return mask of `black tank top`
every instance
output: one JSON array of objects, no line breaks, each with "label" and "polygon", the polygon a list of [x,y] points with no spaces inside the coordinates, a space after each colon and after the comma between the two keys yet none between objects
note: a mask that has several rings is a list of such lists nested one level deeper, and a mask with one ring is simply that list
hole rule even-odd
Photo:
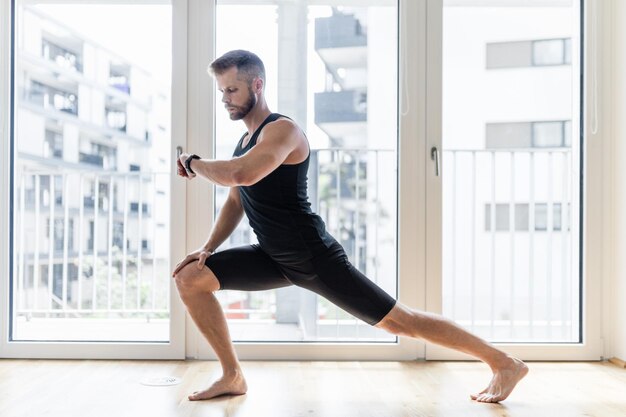
[{"label": "black tank top", "polygon": [[[323,220],[312,212],[307,193],[307,174],[310,156],[310,150],[306,160],[297,164],[282,164],[267,176],[251,186],[239,186],[242,205],[261,248],[277,261],[288,263],[310,258],[330,247],[334,240],[327,232]],[[235,149],[233,156],[238,158],[255,146],[259,135],[264,126],[284,116],[272,112],[256,130],[245,147],[241,147],[246,134],[241,138]]]}]

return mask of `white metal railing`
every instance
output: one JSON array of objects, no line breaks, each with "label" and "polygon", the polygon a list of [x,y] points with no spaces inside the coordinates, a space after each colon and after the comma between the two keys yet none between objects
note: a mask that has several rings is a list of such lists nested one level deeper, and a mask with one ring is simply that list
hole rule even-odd
[{"label": "white metal railing", "polygon": [[[545,150],[444,150],[444,194],[452,197],[443,204],[451,207],[451,218],[443,218],[450,230],[443,240],[468,241],[469,262],[466,269],[456,245],[444,252],[444,273],[450,284],[444,297],[447,314],[462,324],[495,339],[507,327],[507,338],[514,339],[522,336],[559,339],[575,336],[577,329],[577,283],[572,280],[572,219],[566,208],[572,205],[571,152],[568,148]],[[151,316],[168,314],[168,239],[158,239],[158,229],[168,237],[169,206],[168,193],[159,195],[156,183],[169,184],[169,173],[126,173],[24,172],[17,178],[14,197],[15,228],[14,233],[16,291],[14,297],[16,314],[28,317],[94,317]],[[320,149],[312,151],[309,179],[309,190],[313,210],[322,215],[331,233],[345,244],[353,264],[361,267],[368,277],[384,286],[395,285],[395,269],[390,282],[380,282],[379,259],[381,247],[381,184],[396,185],[395,151],[386,150],[348,149]],[[228,308],[234,296],[225,294],[226,313],[251,321],[271,319],[276,310],[276,299],[270,292],[248,293],[248,299],[238,307]],[[335,323],[336,334],[344,333],[346,316],[318,299],[317,310],[300,311],[318,323]],[[528,230],[516,230],[516,205],[522,201],[528,204]],[[539,203],[547,206],[546,230],[535,231],[535,208]],[[496,204],[508,204],[509,219],[506,230],[498,230]],[[497,307],[502,301],[502,287],[508,290],[508,318],[499,317]],[[461,209],[470,212],[471,221],[464,236],[457,218]],[[487,205],[490,221],[489,228],[481,228],[480,204]],[[522,262],[532,266],[524,278],[516,270],[523,268],[518,254],[524,250],[527,258]],[[500,274],[504,239],[508,256],[507,273]],[[554,204],[560,204],[560,230],[555,230]],[[536,252],[539,241],[551,248],[559,244],[559,251]],[[462,271],[467,270],[467,291],[461,294]],[[395,204],[388,222],[395,234]],[[540,288],[543,304],[539,306],[533,296]],[[488,300],[488,313],[479,311]],[[555,265],[560,265],[560,276],[555,276]],[[158,206],[167,206],[168,210],[158,213]],[[166,199],[162,205],[156,201],[159,197]],[[498,183],[504,177],[506,188]],[[324,308],[328,309],[323,318],[320,313]]]},{"label": "white metal railing", "polygon": [[[15,298],[16,314],[27,317],[99,317],[154,316],[168,313],[167,285],[159,285],[161,281],[169,282],[169,272],[166,271],[169,243],[155,241],[157,225],[161,219],[167,225],[168,215],[156,213],[157,183],[169,184],[169,173],[23,172],[15,184],[15,268],[17,280]],[[309,174],[309,193],[313,210],[321,214],[333,235],[344,244],[352,262],[376,282],[395,288],[395,266],[390,274],[380,274],[379,252],[382,245],[395,245],[395,240],[385,243],[380,229],[383,210],[389,214],[386,222],[395,237],[395,199],[385,203],[393,206],[385,209],[380,200],[380,184],[396,184],[396,154],[393,150],[335,149],[312,150]],[[276,297],[270,292],[247,293],[248,299],[242,299],[240,294],[226,294],[222,301],[227,315],[238,319],[248,317],[249,322],[271,319],[276,312]],[[347,317],[340,310],[319,301],[317,311],[327,310],[323,317],[312,309],[313,321],[335,323],[337,335]],[[161,253],[156,253],[158,244],[165,245]],[[144,249],[143,240],[149,241],[148,250]],[[380,282],[381,275],[389,282]],[[353,326],[358,326],[358,321],[352,320]]]},{"label": "white metal railing", "polygon": [[169,281],[167,271],[169,252],[169,201],[165,201],[168,192],[158,188],[157,184],[169,185],[170,174],[137,172],[123,173],[66,172],[22,172],[16,182],[14,198],[15,261],[16,291],[14,301],[16,315],[43,317],[125,317],[129,315],[160,316],[169,314]]},{"label": "white metal railing", "polygon": [[[572,187],[575,180],[571,178],[571,150],[567,148],[547,149],[473,150],[444,150],[444,212],[451,217],[444,217],[444,278],[449,284],[444,286],[444,312],[461,324],[492,340],[578,340],[578,304],[577,279],[572,267],[576,254],[572,247],[573,216]],[[528,207],[527,229],[518,223],[517,207],[521,204]],[[508,223],[498,224],[496,205],[508,206]],[[538,206],[546,207],[545,227],[539,227],[535,213]],[[468,209],[472,227],[460,227],[457,220]],[[468,245],[469,258],[458,252],[457,241]],[[485,204],[485,227],[481,232],[480,207]],[[508,299],[504,308],[502,288],[508,290]],[[479,300],[488,301],[489,309],[484,309]],[[528,275],[523,277],[524,263],[528,265]],[[459,294],[458,288],[469,288],[469,292]],[[560,208],[558,225],[555,206]],[[459,270],[468,272],[462,276]],[[481,275],[488,274],[488,280]]]}]

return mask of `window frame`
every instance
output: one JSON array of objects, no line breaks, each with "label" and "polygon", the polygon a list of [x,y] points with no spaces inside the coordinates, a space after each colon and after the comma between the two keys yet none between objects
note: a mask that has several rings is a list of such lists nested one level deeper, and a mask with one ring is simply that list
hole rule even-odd
[{"label": "window frame", "polygon": [[[0,94],[0,166],[7,168],[0,170],[0,223],[0,275],[9,279],[0,279],[0,358],[66,358],[89,359],[185,359],[184,330],[184,308],[178,297],[174,282],[170,280],[170,341],[166,343],[140,342],[89,342],[9,341],[11,329],[10,305],[13,289],[11,282],[13,262],[13,238],[11,225],[13,221],[11,203],[13,172],[13,125],[14,65],[15,19],[13,11],[18,0],[0,1],[0,91],[11,94]],[[173,36],[172,83],[172,141],[169,148],[174,156],[177,146],[184,146],[186,127],[185,111],[186,107],[187,49],[187,38],[185,30],[188,10],[186,0],[147,0],[146,3],[166,3],[172,5]],[[181,210],[170,210],[171,244],[170,259],[182,258],[185,252],[184,235],[179,231],[184,230],[185,219],[177,215]],[[185,183],[172,176],[170,183],[171,201],[177,203],[176,208],[185,211]],[[121,0],[103,0],[103,3],[122,4],[127,2]],[[53,0],[38,0],[42,2],[57,3]]]}]

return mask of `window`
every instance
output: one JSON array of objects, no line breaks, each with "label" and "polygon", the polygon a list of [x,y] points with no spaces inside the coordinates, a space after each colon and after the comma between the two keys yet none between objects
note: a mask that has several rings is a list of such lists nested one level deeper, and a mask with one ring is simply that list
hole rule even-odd
[{"label": "window", "polygon": [[571,39],[567,38],[565,39],[553,39],[529,41],[519,41],[487,43],[486,48],[486,69],[515,68],[546,66],[567,65],[571,64]]},{"label": "window", "polygon": [[[11,202],[14,265],[12,278],[18,302],[11,305],[11,340],[30,343],[37,350],[36,341],[117,341],[170,342],[170,239],[169,220],[170,198],[171,54],[162,51],[172,51],[172,4],[166,1],[153,4],[114,1],[92,2],[32,1],[16,0],[14,33],[15,91],[12,148],[15,152]],[[152,141],[146,141],[146,131],[159,124],[162,128]],[[163,193],[158,196],[159,210],[149,210],[156,198],[156,182]],[[141,248],[150,248],[150,256],[141,255]],[[118,149],[125,154],[118,168]],[[132,250],[123,247],[125,238],[131,242]],[[131,201],[135,203],[135,213],[129,215]]]},{"label": "window", "polygon": [[571,121],[567,120],[565,121],[518,122],[508,123],[487,123],[485,129],[485,147],[488,149],[511,149],[534,148],[556,148],[569,147],[571,144]]},{"label": "window", "polygon": [[64,112],[76,115],[78,114],[78,98],[76,93],[51,86],[38,81],[30,81],[30,88],[27,89],[25,93],[27,100],[33,103],[41,105],[45,108]]},{"label": "window", "polygon": [[565,145],[564,140],[564,122],[536,122],[532,124],[532,146],[544,148],[551,147],[561,147]]},{"label": "window", "polygon": [[52,34],[46,34],[42,40],[42,56],[52,61],[57,65],[64,68],[80,72],[82,72],[82,61],[79,54],[66,48],[59,46],[47,37],[52,37]]},{"label": "window", "polygon": [[[491,223],[493,204],[485,204],[484,208],[485,218],[485,225],[484,230],[487,232],[495,231],[502,232],[510,231],[510,204],[506,203],[496,203],[495,208],[496,221],[494,230],[491,229]],[[529,203],[515,203],[514,208],[514,230],[518,231],[529,232]],[[536,202],[534,211],[535,231],[548,231],[548,203]],[[561,203],[552,203],[552,231],[560,231],[564,220],[562,218]],[[566,230],[570,230],[569,225],[566,220],[567,228]]]},{"label": "window", "polygon": [[533,66],[541,66],[556,65],[569,64],[565,59],[565,46],[566,48],[565,40],[560,39],[556,40],[551,40],[533,41]]},{"label": "window", "polygon": [[62,132],[60,133],[57,131],[46,129],[45,134],[45,141],[46,145],[43,152],[44,157],[48,157],[63,158],[63,139]]}]

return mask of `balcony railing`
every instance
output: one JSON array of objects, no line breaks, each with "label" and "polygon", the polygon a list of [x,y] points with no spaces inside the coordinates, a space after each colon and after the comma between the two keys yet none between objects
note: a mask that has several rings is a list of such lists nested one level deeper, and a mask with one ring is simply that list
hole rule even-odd
[{"label": "balcony railing", "polygon": [[[104,175],[80,172],[30,173],[25,172],[16,182],[14,202],[15,214],[15,256],[16,310],[17,316],[36,317],[81,317],[85,318],[164,317],[169,316],[169,255],[168,230],[164,228],[169,218],[168,209],[153,212],[141,211],[131,216],[131,199],[142,206],[163,207],[157,203],[158,195],[156,184],[168,184],[170,173],[114,173]],[[50,196],[57,194],[55,177],[62,177],[62,205],[44,205],[41,196],[45,190]],[[106,199],[106,210],[92,202],[99,201],[100,182],[106,182],[116,192]],[[63,225],[59,234],[58,224]],[[35,202],[27,203],[27,197]]]},{"label": "balcony railing", "polygon": [[315,19],[315,50],[329,48],[344,48],[365,47],[367,44],[367,35],[360,23],[354,16],[337,13],[330,17],[320,18]]},{"label": "balcony railing", "polygon": [[[159,239],[157,223],[167,224],[169,217],[159,212],[154,184],[168,182],[169,174],[155,174],[136,172],[124,174],[58,173],[24,173],[15,186],[15,252],[16,312],[19,318],[86,318],[163,317],[168,314],[169,290],[169,238],[165,230]],[[382,185],[395,179],[395,152],[388,150],[325,149],[311,151],[309,194],[313,210],[321,214],[329,230],[344,246],[353,263],[390,292],[395,293],[395,187],[384,187],[394,193],[392,198],[385,198]],[[228,317],[240,323],[274,323],[278,314],[285,318],[284,300],[268,292],[252,294],[246,299],[230,294],[224,304]],[[304,320],[310,322],[303,337],[332,335],[331,327],[339,326],[349,333],[367,335],[358,322],[321,299],[312,307],[308,303]],[[62,205],[44,206],[41,194],[58,195],[61,187]],[[100,201],[101,182],[109,183],[106,210],[94,201]],[[46,231],[55,225],[50,219],[64,225],[62,234],[50,239]],[[388,265],[379,261],[379,257],[389,259]],[[70,246],[70,229],[75,235]],[[62,181],[53,181],[53,176],[62,177]],[[26,205],[26,196],[35,201]],[[383,180],[382,172],[391,177]]]},{"label": "balcony railing", "polygon": [[546,149],[474,150],[448,150],[443,152],[443,289],[444,313],[485,338],[500,341],[530,341],[569,342],[578,340],[578,272],[575,266],[578,255],[575,242],[576,218],[573,200],[572,154],[569,148]]},{"label": "balcony railing", "polygon": [[[486,337],[497,340],[569,340],[576,337],[578,283],[571,278],[576,255],[572,235],[575,231],[575,217],[565,208],[572,207],[571,150],[565,148],[545,150],[463,150],[443,152],[443,233],[444,313]],[[135,172],[124,174],[62,173],[62,205],[44,205],[41,196],[44,187],[49,195],[57,195],[58,182],[51,180],[51,173],[24,174],[15,186],[15,266],[17,314],[26,317],[158,317],[168,315],[169,273],[169,243],[167,229],[159,236],[157,222],[167,223],[169,216],[160,211],[154,184],[167,182],[170,174]],[[396,286],[396,153],[390,150],[322,149],[312,150],[309,172],[309,199],[313,210],[322,216],[330,233],[344,246],[352,263],[386,290],[394,294]],[[293,319],[296,338],[309,339],[351,335],[373,338],[359,322],[322,299],[299,303],[295,312],[284,311],[284,295],[272,292],[245,293],[223,292],[218,295],[230,319],[241,326],[275,323],[279,314],[286,323]],[[108,210],[93,206],[100,196],[86,197],[90,189],[99,190],[98,183],[105,181],[118,190],[107,200]],[[63,220],[65,234],[49,239],[46,230],[55,230],[51,219]],[[245,244],[241,237],[254,235],[240,228],[224,246]],[[69,219],[73,218],[74,248],[70,248]],[[155,208],[131,213],[131,205]],[[235,339],[244,340],[247,334],[236,332]],[[62,240],[62,250],[55,250],[55,244]]]}]

